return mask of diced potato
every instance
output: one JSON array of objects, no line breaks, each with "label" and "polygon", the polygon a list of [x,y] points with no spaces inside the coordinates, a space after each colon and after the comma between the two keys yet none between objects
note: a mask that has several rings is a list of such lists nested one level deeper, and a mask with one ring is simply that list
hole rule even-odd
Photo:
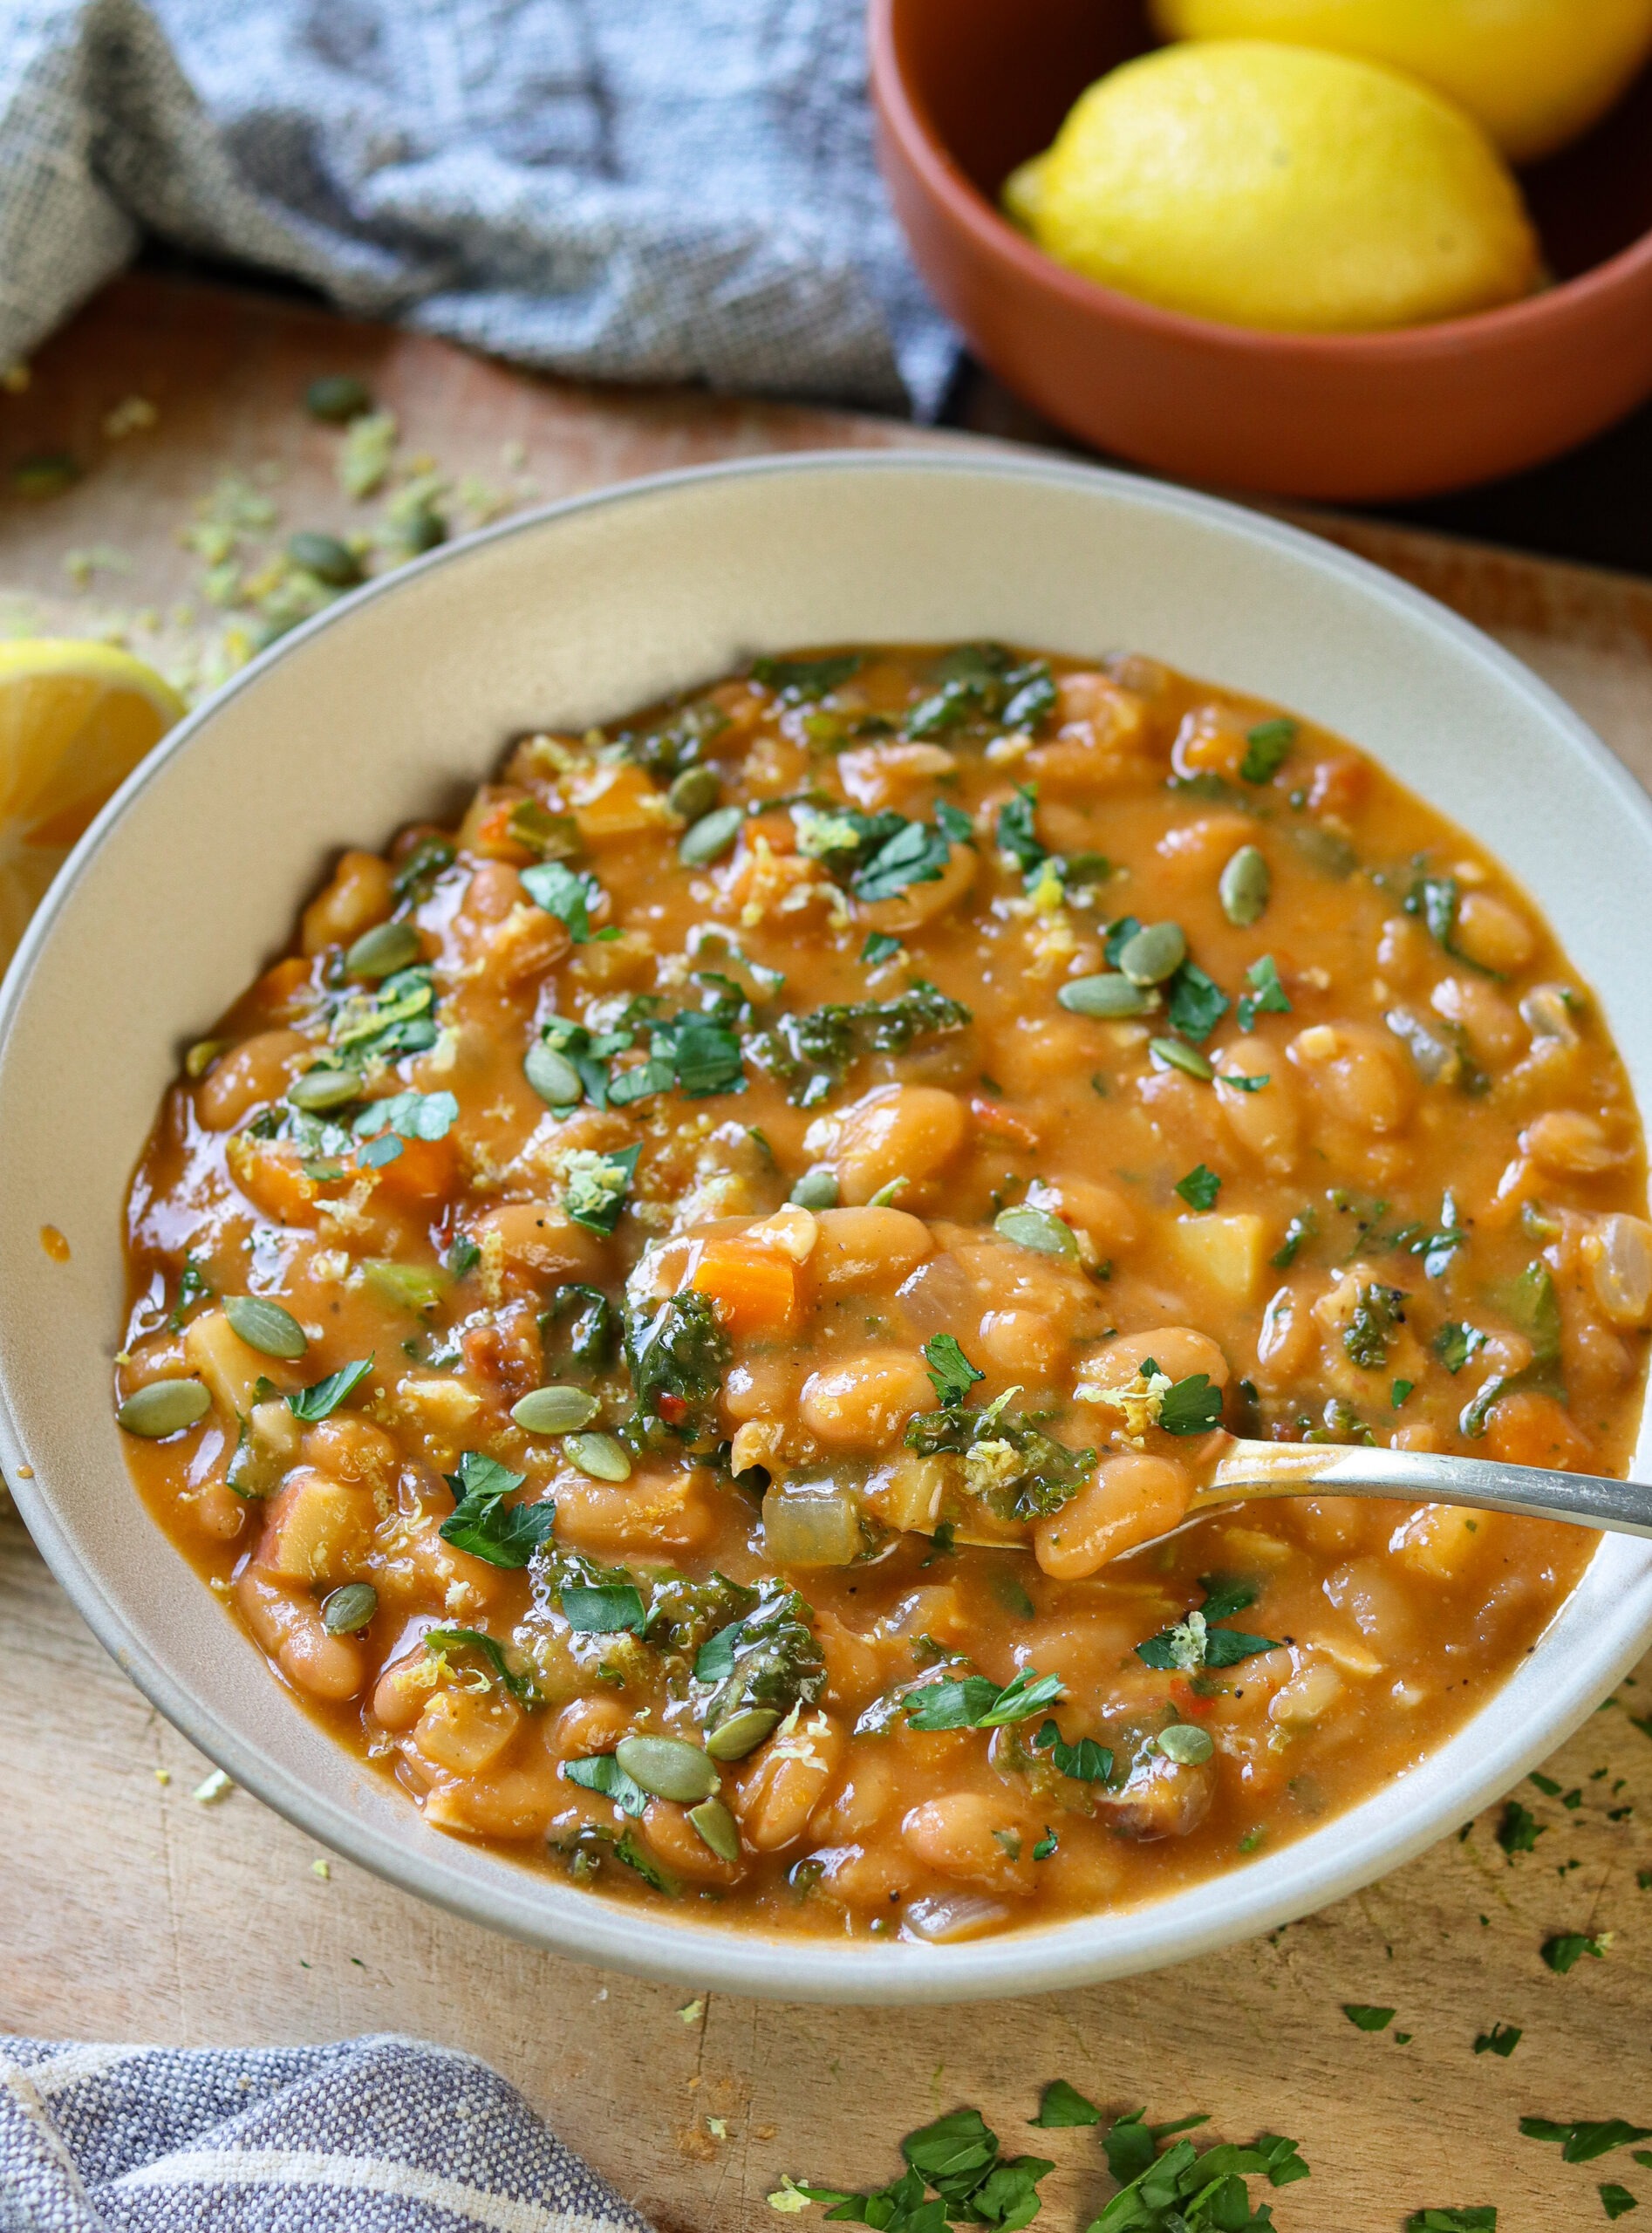
[{"label": "diced potato", "polygon": [[184,1335],[185,1353],[192,1368],[205,1383],[221,1410],[228,1415],[246,1418],[251,1416],[256,1399],[255,1392],[259,1379],[271,1379],[279,1369],[270,1359],[239,1339],[222,1309],[204,1312],[189,1324]]},{"label": "diced potato", "polygon": [[256,1562],[267,1573],[288,1582],[334,1585],[358,1573],[367,1556],[376,1512],[371,1491],[306,1467],[291,1477],[270,1504]]},{"label": "diced potato", "polygon": [[481,1396],[461,1378],[444,1374],[407,1379],[399,1385],[399,1407],[428,1431],[443,1437],[461,1431],[474,1417],[481,1406]]},{"label": "diced potato", "polygon": [[482,1692],[458,1687],[441,1690],[431,1697],[415,1728],[412,1741],[421,1754],[436,1767],[456,1774],[474,1775],[491,1766],[509,1747],[522,1720],[522,1711],[512,1698],[495,1690]]},{"label": "diced potato", "polygon": [[642,768],[623,763],[598,768],[576,781],[572,807],[581,837],[587,844],[679,827],[681,819],[672,813],[665,797]]},{"label": "diced potato", "polygon": [[1178,1219],[1170,1233],[1173,1251],[1184,1270],[1216,1287],[1234,1302],[1249,1307],[1258,1300],[1266,1264],[1266,1236],[1264,1219],[1253,1213],[1198,1215]]}]

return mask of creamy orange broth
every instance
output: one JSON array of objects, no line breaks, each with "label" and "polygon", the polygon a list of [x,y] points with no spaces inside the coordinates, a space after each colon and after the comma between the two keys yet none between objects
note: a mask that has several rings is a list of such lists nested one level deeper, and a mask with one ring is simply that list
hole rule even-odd
[{"label": "creamy orange broth", "polygon": [[165,1101],[130,1195],[131,1308],[116,1394],[147,1506],[266,1653],[277,1681],[451,1834],[488,1840],[604,1893],[794,1931],[956,1937],[1144,1899],[1288,1840],[1427,1757],[1528,1652],[1592,1551],[1582,1533],[1444,1508],[1326,1499],[1230,1509],[1175,1531],[1223,1432],[1391,1444],[1621,1472],[1638,1412],[1652,1277],[1642,1137],[1619,1057],[1537,910],[1485,853],[1339,739],[1138,657],[1090,663],[970,647],[801,655],[588,734],[522,739],[454,830],[406,830],[384,854],[346,851],[279,959],[196,1048]]}]

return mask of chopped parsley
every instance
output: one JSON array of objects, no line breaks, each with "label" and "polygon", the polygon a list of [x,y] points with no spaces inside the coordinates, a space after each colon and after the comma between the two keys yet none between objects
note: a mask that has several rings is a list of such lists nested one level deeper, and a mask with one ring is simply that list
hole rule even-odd
[{"label": "chopped parsley", "polygon": [[427,1094],[408,1089],[383,1099],[369,1101],[352,1117],[350,1130],[364,1144],[357,1149],[357,1163],[371,1168],[382,1167],[399,1157],[405,1141],[436,1142],[445,1137],[460,1114],[456,1097],[447,1090]]},{"label": "chopped parsley", "polygon": [[1565,1390],[1559,1369],[1561,1349],[1560,1307],[1548,1266],[1539,1260],[1501,1290],[1496,1298],[1532,1346],[1532,1361],[1518,1373],[1489,1376],[1461,1415],[1460,1430],[1467,1438],[1483,1437],[1490,1410],[1503,1396],[1527,1388],[1563,1397]]},{"label": "chopped parsley", "polygon": [[[1081,1738],[1076,1745],[1068,1745],[1062,1738],[1057,1723],[1052,1717],[1043,1723],[1031,1742],[1034,1752],[1047,1752],[1058,1772],[1073,1779],[1088,1782],[1104,1781],[1113,1773],[1114,1752],[1088,1737]],[[1088,2118],[1068,2121],[1096,2122],[1096,2113],[1093,2112]]]},{"label": "chopped parsley", "polygon": [[616,925],[593,932],[590,927],[590,911],[604,896],[602,886],[590,871],[571,870],[560,861],[546,860],[522,871],[520,878],[529,897],[542,908],[563,924],[576,945],[617,939],[621,933]]},{"label": "chopped parsley", "polygon": [[1373,1281],[1360,1287],[1355,1309],[1342,1334],[1342,1346],[1351,1362],[1362,1370],[1379,1370],[1385,1365],[1396,1328],[1404,1322],[1403,1304],[1408,1298],[1403,1291]]},{"label": "chopped parsley", "polygon": [[1392,1383],[1390,1393],[1391,1407],[1396,1410],[1402,1409],[1414,1391],[1416,1383],[1403,1378],[1396,1378]]},{"label": "chopped parsley", "polygon": [[606,1153],[588,1150],[574,1150],[565,1158],[563,1168],[563,1206],[570,1219],[604,1236],[612,1235],[624,1206],[640,1152],[640,1144]]},{"label": "chopped parsley", "polygon": [[500,1568],[524,1568],[550,1537],[555,1525],[556,1507],[550,1499],[508,1508],[502,1500],[522,1485],[526,1476],[514,1472],[481,1451],[462,1452],[458,1474],[445,1477],[455,1500],[455,1511],[439,1528],[442,1540]]},{"label": "chopped parsley", "polygon": [[942,2233],[949,2222],[999,2228],[1001,2233],[1019,2233],[1040,2211],[1039,2183],[1055,2166],[1048,2161],[1032,2157],[1004,2158],[996,2136],[974,2108],[956,2110],[907,2137],[901,2146],[907,2169],[886,2188],[857,2195],[815,2183],[788,2181],[781,2196],[788,2202],[792,2195],[826,2205],[826,2218],[888,2229],[888,2233]]},{"label": "chopped parsley", "polygon": [[1196,1374],[1174,1383],[1161,1398],[1157,1423],[1164,1431],[1180,1436],[1193,1436],[1209,1431],[1220,1424],[1223,1398],[1221,1390],[1213,1385],[1206,1374]]},{"label": "chopped parsley", "polygon": [[1215,982],[1191,961],[1183,961],[1168,983],[1168,1020],[1173,1030],[1193,1045],[1201,1045],[1211,1035],[1232,1004]]},{"label": "chopped parsley", "polygon": [[937,806],[935,824],[904,821],[900,830],[888,838],[850,877],[850,889],[857,900],[869,905],[897,897],[912,884],[939,880],[949,864],[952,844],[968,840],[972,828],[966,816],[943,801]]},{"label": "chopped parsley", "polygon": [[1473,2044],[1473,2051],[1476,2055],[1490,2052],[1505,2060],[1512,2055],[1523,2035],[1521,2028],[1496,2021],[1489,2032],[1477,2035]]},{"label": "chopped parsley", "polygon": [[1051,2129],[1092,2127],[1102,2121],[1102,2112],[1065,2079],[1056,2079],[1044,2087],[1038,2115],[1028,2121],[1035,2127]]},{"label": "chopped parsley", "polygon": [[788,1099],[796,1106],[815,1107],[842,1083],[853,1062],[869,1055],[904,1053],[918,1040],[950,1035],[972,1025],[973,1012],[920,978],[891,1000],[827,1005],[802,1014],[784,1013],[748,1044],[749,1056],[786,1087]]},{"label": "chopped parsley", "polygon": [[936,665],[935,678],[938,686],[907,713],[902,722],[907,734],[918,740],[944,735],[978,719],[1006,730],[1035,730],[1055,707],[1058,693],[1046,660],[1019,662],[1005,646],[989,643],[963,645],[945,654]]},{"label": "chopped parsley", "polygon": [[337,1063],[357,1070],[429,1050],[438,1040],[433,968],[420,964],[393,973],[374,987],[352,986],[338,1000],[329,1017],[329,1043]]},{"label": "chopped parsley", "polygon": [[986,1376],[967,1360],[955,1337],[949,1334],[939,1334],[925,1342],[923,1349],[930,1379],[942,1407],[963,1405],[971,1387]]},{"label": "chopped parsley", "polygon": [[1260,723],[1248,732],[1246,749],[1239,771],[1244,782],[1258,785],[1271,782],[1290,754],[1299,728],[1296,720],[1283,716]]},{"label": "chopped parsley", "polygon": [[1604,1957],[1607,1949],[1605,1939],[1598,1936],[1573,1933],[1560,1933],[1550,1936],[1540,1947],[1540,1956],[1546,1965],[1558,1975],[1567,1975],[1585,1956],[1599,1960]]},{"label": "chopped parsley", "polygon": [[563,1762],[560,1773],[569,1781],[610,1799],[628,1816],[641,1817],[650,1802],[650,1795],[621,1768],[614,1753],[602,1753]]},{"label": "chopped parsley", "polygon": [[861,666],[861,655],[857,652],[829,655],[816,660],[765,658],[754,660],[750,672],[752,680],[791,702],[815,702],[829,695],[854,676]]},{"label": "chopped parsley", "polygon": [[864,966],[877,966],[903,952],[902,942],[898,938],[886,932],[874,932],[868,934],[859,958]]},{"label": "chopped parsley", "polygon": [[1175,1184],[1174,1192],[1196,1212],[1206,1212],[1213,1208],[1223,1183],[1219,1177],[1201,1163]]},{"label": "chopped parsley", "polygon": [[1031,782],[1018,787],[1013,797],[1000,809],[996,827],[996,840],[1000,850],[1009,852],[1027,875],[1034,877],[1049,854],[1037,837],[1035,827],[1037,786]]},{"label": "chopped parsley", "polygon": [[1319,1226],[1316,1211],[1310,1205],[1289,1220],[1282,1245],[1271,1258],[1273,1267],[1282,1270],[1289,1268],[1305,1245],[1318,1235]]},{"label": "chopped parsley", "polygon": [[1292,1012],[1292,1004],[1283,987],[1276,963],[1271,953],[1259,958],[1246,973],[1249,991],[1239,997],[1236,1018],[1241,1031],[1250,1032],[1259,1014]]},{"label": "chopped parsley", "polygon": [[1411,2215],[1406,2222],[1405,2233],[1497,2233],[1498,2213],[1494,2205],[1424,2209]]},{"label": "chopped parsley", "polygon": [[1232,1667],[1248,1658],[1280,1648],[1275,1640],[1213,1624],[1252,1606],[1259,1592],[1253,1585],[1213,1576],[1203,1578],[1204,1603],[1179,1622],[1135,1647],[1136,1656],[1149,1667],[1163,1671],[1187,1671]]},{"label": "chopped parsley", "polygon": [[1041,1676],[1027,1667],[1001,1688],[983,1676],[946,1676],[918,1685],[906,1695],[905,1709],[912,1727],[925,1731],[962,1728],[993,1729],[1026,1719],[1067,1695],[1058,1676]]},{"label": "chopped parsley", "polygon": [[1597,2189],[1605,2215],[1609,2221],[1614,2221],[1639,2207],[1637,2198],[1620,2184],[1614,2182],[1601,2182]]},{"label": "chopped parsley", "polygon": [[1405,912],[1423,921],[1430,933],[1446,954],[1481,974],[1502,980],[1502,973],[1476,962],[1462,952],[1457,939],[1457,921],[1462,899],[1457,878],[1449,876],[1439,877],[1419,877],[1403,900]]},{"label": "chopped parsley", "polygon": [[1526,2115],[1519,2120],[1519,2130],[1523,2136],[1561,2146],[1563,2161],[1574,2164],[1590,2161],[1622,2147],[1652,2136],[1652,2128],[1637,2127],[1621,2119],[1567,2123]]},{"label": "chopped parsley", "polygon": [[1360,2031],[1371,2033],[1382,2032],[1390,2025],[1396,2011],[1392,2007],[1358,2004],[1342,2004],[1342,2014]]},{"label": "chopped parsley", "polygon": [[365,1359],[355,1360],[324,1378],[286,1396],[287,1405],[296,1417],[307,1424],[317,1423],[331,1417],[372,1371],[374,1361],[372,1354]]},{"label": "chopped parsley", "polygon": [[193,1256],[186,1253],[180,1276],[174,1305],[167,1320],[167,1330],[174,1333],[181,1331],[188,1314],[195,1303],[208,1299],[215,1292]]},{"label": "chopped parsley", "polygon": [[399,864],[393,876],[392,889],[399,904],[419,905],[430,897],[439,878],[457,860],[457,849],[449,839],[429,834],[419,840]]},{"label": "chopped parsley", "polygon": [[558,1553],[552,1569],[559,1606],[571,1629],[582,1634],[643,1634],[649,1619],[639,1588],[633,1576],[625,1568],[604,1568],[579,1553]]},{"label": "chopped parsley", "polygon": [[1460,1321],[1447,1321],[1437,1330],[1431,1345],[1433,1353],[1451,1375],[1457,1376],[1485,1343],[1486,1336],[1474,1327]]},{"label": "chopped parsley", "polygon": [[1118,2120],[1102,2138],[1109,2170],[1121,2187],[1090,2227],[1090,2233],[1267,2233],[1273,2221],[1265,2203],[1253,2214],[1247,2181],[1264,2175],[1276,2189],[1310,2175],[1294,2141],[1265,2133],[1249,2148],[1219,2142],[1201,2153],[1189,2139],[1178,2138],[1161,2154],[1159,2142],[1208,2120],[1200,2115],[1159,2127],[1147,2125],[1143,2110]]}]

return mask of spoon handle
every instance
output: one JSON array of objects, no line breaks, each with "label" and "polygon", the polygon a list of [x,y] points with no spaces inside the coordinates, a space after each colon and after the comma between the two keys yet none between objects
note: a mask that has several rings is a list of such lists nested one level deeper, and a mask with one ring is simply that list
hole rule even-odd
[{"label": "spoon handle", "polygon": [[1598,1527],[1652,1539],[1652,1485],[1439,1453],[1341,1445],[1288,1444],[1240,1440],[1232,1444],[1195,1501],[1199,1506],[1273,1496],[1300,1496],[1311,1493],[1394,1498],[1478,1508]]}]

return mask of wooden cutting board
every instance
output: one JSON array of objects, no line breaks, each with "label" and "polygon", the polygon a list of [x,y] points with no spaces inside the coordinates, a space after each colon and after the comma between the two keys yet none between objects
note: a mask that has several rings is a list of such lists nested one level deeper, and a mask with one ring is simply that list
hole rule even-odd
[{"label": "wooden cutting board", "polygon": [[[1109,2191],[1094,2134],[1027,2132],[1042,2084],[1059,2074],[1111,2109],[1146,2105],[1156,2121],[1205,2110],[1232,2139],[1273,2128],[1299,2138],[1314,2175],[1274,2199],[1281,2233],[1391,2233],[1421,2207],[1496,2202],[1502,2233],[1556,2233],[1605,2223],[1597,2184],[1616,2180],[1652,2208],[1652,2173],[1623,2151],[1580,2168],[1517,2133],[1520,2115],[1651,2121],[1652,1888],[1652,1738],[1631,1717],[1652,1715],[1652,1662],[1548,1764],[1560,1793],[1521,1793],[1544,1829],[1531,1854],[1505,1857],[1493,1811],[1374,1888],[1287,1930],[1177,1970],[1106,1987],[957,2011],[833,2011],[727,2000],[603,1975],[461,1923],[333,1859],[241,1792],[207,1806],[190,1795],[208,1770],[95,1646],[9,1511],[0,1512],[0,1781],[9,1819],[0,1901],[0,2028],[63,2038],[276,2042],[396,2029],[488,2058],[663,2229],[728,2233],[783,2223],[765,2201],[783,2171],[856,2187],[893,2176],[899,2136],[950,2107],[978,2104],[1013,2151],[1055,2155],[1042,2223],[1085,2227]],[[0,476],[23,456],[66,450],[86,471],[65,495],[33,505],[0,495],[0,630],[115,631],[187,676],[211,666],[226,620],[200,593],[201,557],[177,539],[229,470],[279,506],[275,533],[371,520],[333,481],[338,439],[301,416],[297,393],[318,372],[360,372],[445,474],[535,502],[658,468],[762,450],[966,440],[863,418],[693,395],[580,388],[521,377],[441,345],[229,292],[135,280],[113,286],[39,357],[26,393],[0,393]],[[1652,784],[1652,586],[1360,522],[1325,518],[1307,522],[1423,585],[1505,641],[1560,690],[1646,782]],[[1605,1956],[1552,1975],[1539,1948],[1555,1931],[1612,1934]],[[1345,2002],[1395,2006],[1390,2030],[1367,2035],[1341,2012]],[[1494,2021],[1525,2032],[1511,2059],[1473,2052]],[[488,508],[472,489],[460,516]]]}]

